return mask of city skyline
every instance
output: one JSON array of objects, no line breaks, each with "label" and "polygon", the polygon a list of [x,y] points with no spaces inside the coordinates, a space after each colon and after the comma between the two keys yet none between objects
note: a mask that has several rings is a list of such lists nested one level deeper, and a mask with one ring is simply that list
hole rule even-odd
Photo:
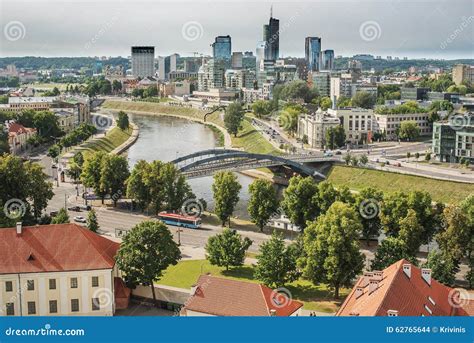
[{"label": "city skyline", "polygon": [[[262,26],[269,21],[271,3],[266,1],[237,3],[233,2],[215,3],[204,11],[198,9],[206,5],[206,1],[172,3],[165,1],[154,3],[147,1],[132,2],[123,1],[111,7],[109,1],[94,2],[94,12],[88,12],[87,23],[82,16],[70,16],[67,21],[61,20],[66,13],[86,13],[90,1],[74,1],[54,7],[60,2],[28,1],[2,1],[2,15],[1,56],[130,56],[129,50],[131,45],[148,45],[156,47],[156,56],[177,53],[189,57],[195,52],[212,55],[211,44],[217,35],[231,35],[233,51],[255,51],[257,44],[262,38]],[[349,56],[360,53],[369,53],[374,55],[416,58],[434,58],[445,59],[472,58],[473,39],[471,34],[474,18],[469,11],[470,2],[463,0],[456,1],[457,7],[444,0],[409,2],[401,1],[367,1],[364,9],[353,0],[331,2],[317,1],[298,3],[278,2],[273,5],[273,17],[280,20],[280,57],[304,57],[304,37],[311,36],[321,37],[323,49],[332,48],[337,55]],[[31,11],[23,11],[26,4]],[[134,16],[126,16],[133,11]]]}]

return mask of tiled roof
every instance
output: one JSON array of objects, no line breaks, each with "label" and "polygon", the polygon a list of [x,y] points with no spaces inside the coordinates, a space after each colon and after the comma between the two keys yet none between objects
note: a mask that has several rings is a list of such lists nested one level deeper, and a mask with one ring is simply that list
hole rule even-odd
[{"label": "tiled roof", "polygon": [[12,122],[8,124],[8,132],[12,134],[20,134],[30,132],[36,132],[36,129],[32,128],[28,128],[23,126],[23,125],[13,122]]},{"label": "tiled roof", "polygon": [[20,236],[16,232],[16,228],[8,228],[0,229],[0,274],[19,273],[50,272],[81,270],[112,269],[115,263],[114,258],[119,247],[119,243],[114,242],[76,224],[64,224],[23,227]]},{"label": "tiled roof", "polygon": [[195,293],[187,302],[184,311],[194,311],[219,316],[268,316],[272,315],[272,310],[275,310],[274,315],[279,316],[289,316],[303,306],[302,302],[295,301],[280,293],[275,292],[266,286],[255,283],[241,281],[222,278],[205,275],[201,275],[197,283],[197,287]]},{"label": "tiled roof", "polygon": [[[389,310],[396,311],[398,316],[417,316],[424,315],[443,316],[466,315],[464,311],[460,308],[453,307],[449,298],[453,295],[452,289],[431,278],[429,283],[422,276],[422,269],[415,267],[409,262],[402,259],[383,270],[378,276],[368,273],[359,279],[339,310],[336,316],[387,316]],[[404,270],[404,266],[410,266],[410,277]],[[370,285],[372,279],[373,285],[373,292]]]}]

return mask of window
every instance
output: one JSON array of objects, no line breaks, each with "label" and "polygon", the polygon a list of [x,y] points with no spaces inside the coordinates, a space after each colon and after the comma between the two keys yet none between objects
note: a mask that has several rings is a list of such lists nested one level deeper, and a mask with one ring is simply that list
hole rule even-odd
[{"label": "window", "polygon": [[33,291],[34,289],[34,280],[27,280],[27,290],[29,291]]},{"label": "window", "polygon": [[71,312],[78,312],[79,310],[79,299],[71,299]]},{"label": "window", "polygon": [[12,281],[6,281],[5,284],[5,291],[8,292],[12,292],[13,290],[13,285]]},{"label": "window", "polygon": [[6,303],[6,315],[9,316],[13,316],[15,315],[14,308],[14,303]]},{"label": "window", "polygon": [[99,277],[97,276],[93,276],[92,279],[92,287],[98,287],[99,285]]},{"label": "window", "polygon": [[49,279],[49,289],[51,290],[55,290],[56,288],[56,279]]},{"label": "window", "polygon": [[98,298],[92,298],[92,311],[96,311],[100,310],[100,299]]},{"label": "window", "polygon": [[58,312],[57,301],[58,300],[50,300],[49,303],[49,313],[56,313]]},{"label": "window", "polygon": [[32,301],[33,302],[27,302],[27,305],[28,315],[32,315],[36,314],[36,303]]},{"label": "window", "polygon": [[70,282],[71,288],[78,288],[78,279],[76,278],[71,278]]}]

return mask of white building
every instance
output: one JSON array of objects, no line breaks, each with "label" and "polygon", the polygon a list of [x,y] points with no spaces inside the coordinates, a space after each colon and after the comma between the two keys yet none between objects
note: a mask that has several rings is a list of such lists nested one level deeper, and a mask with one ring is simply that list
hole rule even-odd
[{"label": "white building", "polygon": [[397,113],[389,114],[380,114],[374,113],[374,115],[378,131],[386,134],[387,139],[397,139],[397,132],[400,127],[402,122],[407,121],[411,121],[415,122],[420,130],[420,135],[425,136],[432,134],[432,127],[429,121],[429,113],[413,113],[401,114]]},{"label": "white building", "polygon": [[326,131],[330,128],[334,128],[340,125],[340,121],[339,118],[333,116],[326,112],[322,112],[320,108],[317,112],[310,114],[306,114],[300,117],[298,121],[297,134],[298,138],[303,139],[306,135],[309,145],[313,148],[326,148]]},{"label": "white building", "polygon": [[341,109],[328,109],[328,113],[333,116],[339,118],[340,123],[343,127],[346,135],[346,141],[347,141],[353,144],[369,144],[372,140],[374,130],[377,126],[375,120],[374,114],[372,109],[352,108],[343,108]]},{"label": "white building", "polygon": [[155,52],[155,48],[152,46],[135,46],[131,48],[131,56],[132,74],[134,77],[138,77],[142,78],[147,77],[153,77],[155,74],[154,60]]}]

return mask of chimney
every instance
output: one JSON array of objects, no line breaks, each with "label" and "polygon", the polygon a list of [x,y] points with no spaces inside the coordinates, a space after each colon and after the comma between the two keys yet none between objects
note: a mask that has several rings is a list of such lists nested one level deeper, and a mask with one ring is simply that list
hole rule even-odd
[{"label": "chimney", "polygon": [[373,274],[373,279],[376,280],[381,281],[383,277],[383,271],[374,271]]},{"label": "chimney", "polygon": [[355,294],[356,299],[360,297],[364,292],[364,288],[359,286],[360,287],[356,287]]},{"label": "chimney", "polygon": [[378,287],[379,281],[374,279],[371,279],[369,282],[369,294],[370,294],[375,291]]},{"label": "chimney", "polygon": [[270,316],[276,316],[276,310],[274,309],[270,309]]},{"label": "chimney", "polygon": [[194,285],[192,286],[191,287],[191,296],[194,296],[196,293],[198,289],[198,285]]},{"label": "chimney", "polygon": [[421,275],[422,277],[428,285],[431,285],[431,269],[427,268],[422,268],[421,271]]},{"label": "chimney", "polygon": [[411,264],[407,263],[408,264],[403,264],[403,272],[409,277],[407,278],[411,278]]},{"label": "chimney", "polygon": [[396,310],[388,310],[387,312],[387,316],[393,317],[398,316],[398,311]]},{"label": "chimney", "polygon": [[19,237],[22,233],[22,222],[17,222],[16,225],[16,232],[18,236],[19,234]]}]

